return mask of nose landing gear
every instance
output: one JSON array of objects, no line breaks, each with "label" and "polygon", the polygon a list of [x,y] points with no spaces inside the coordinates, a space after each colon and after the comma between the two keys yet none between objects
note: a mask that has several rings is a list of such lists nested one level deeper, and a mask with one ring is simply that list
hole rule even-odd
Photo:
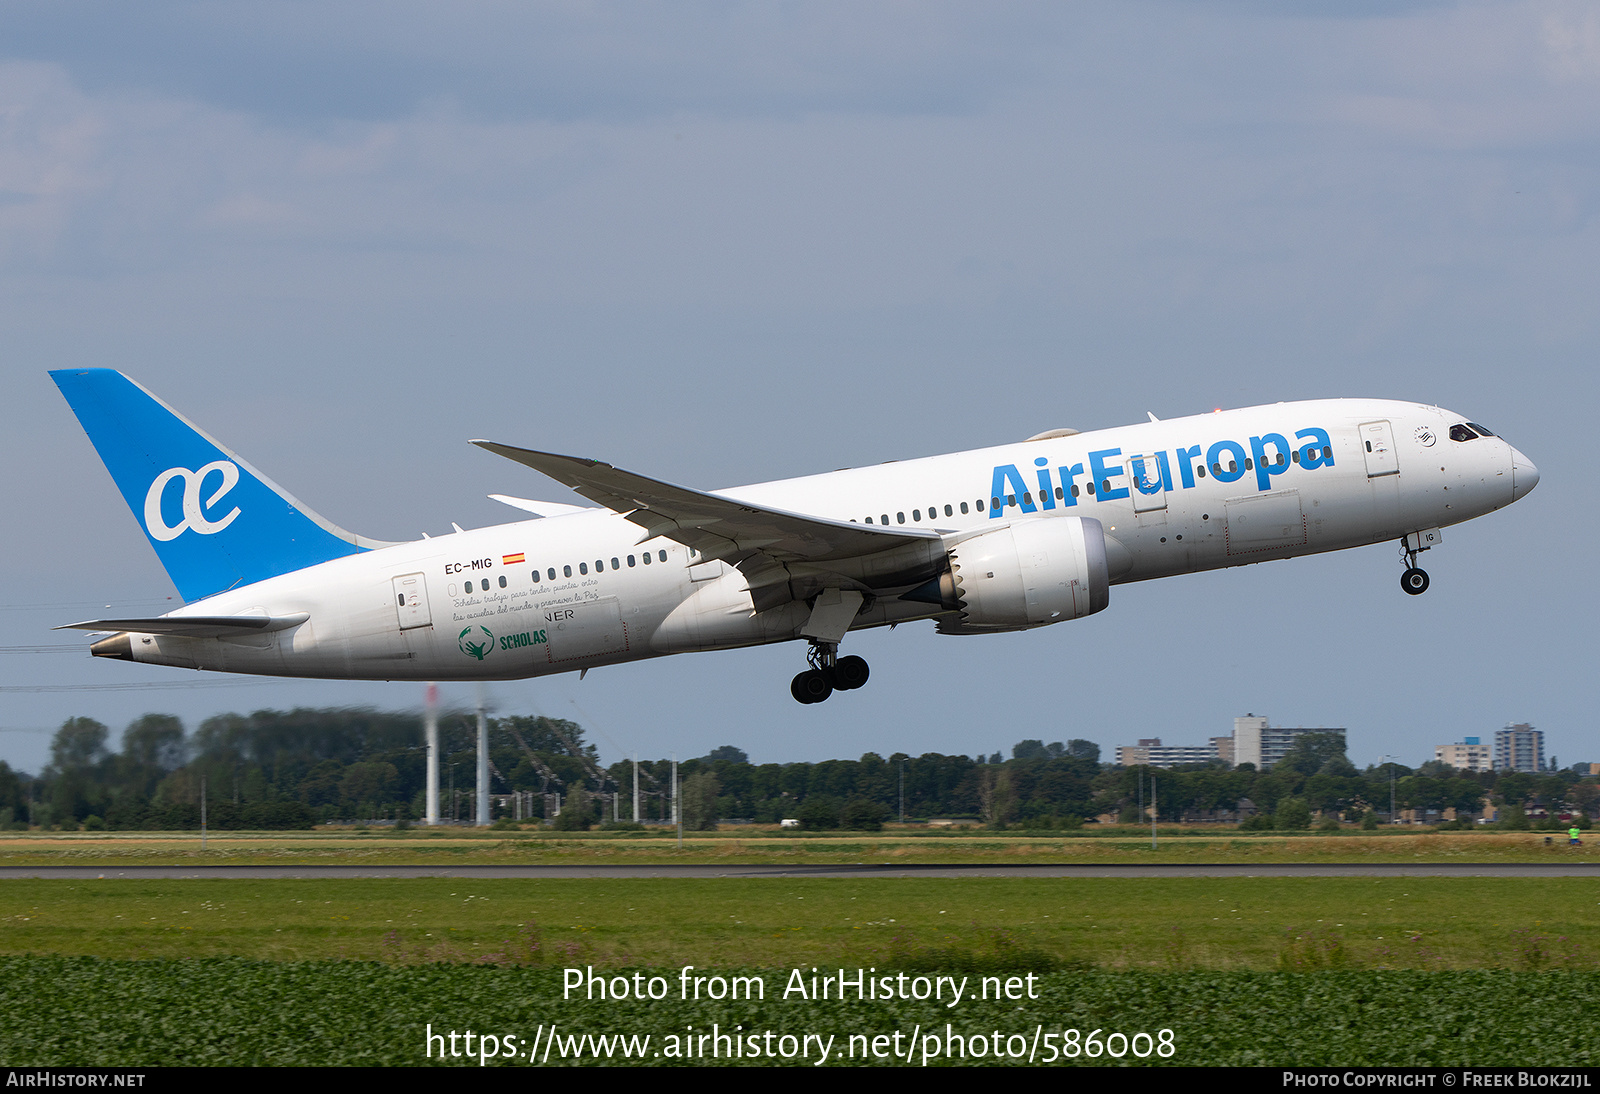
[{"label": "nose landing gear", "polygon": [[1437,530],[1430,533],[1419,533],[1406,536],[1401,540],[1401,555],[1407,568],[1401,576],[1400,583],[1403,590],[1409,595],[1419,595],[1428,589],[1430,582],[1428,574],[1416,565],[1417,559],[1421,552],[1429,549],[1433,542],[1437,540]]},{"label": "nose landing gear", "polygon": [[791,693],[798,702],[808,705],[825,701],[835,690],[842,691],[854,690],[865,685],[870,675],[868,664],[863,658],[856,656],[837,657],[837,644],[813,641],[807,656],[812,668],[796,675],[791,682]]}]

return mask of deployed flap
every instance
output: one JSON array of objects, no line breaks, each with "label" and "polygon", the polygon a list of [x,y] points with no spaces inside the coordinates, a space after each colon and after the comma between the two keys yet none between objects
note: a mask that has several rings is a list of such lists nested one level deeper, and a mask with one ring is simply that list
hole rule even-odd
[{"label": "deployed flap", "polygon": [[309,619],[309,613],[301,612],[290,615],[275,617],[263,615],[223,616],[164,616],[160,617],[93,620],[58,626],[52,629],[79,629],[91,631],[109,631],[193,637],[225,637],[249,633],[260,633],[288,629]]},{"label": "deployed flap", "polygon": [[856,558],[923,541],[940,541],[939,534],[931,530],[879,528],[767,508],[655,480],[593,460],[527,450],[484,440],[473,440],[473,444],[540,471],[646,529],[646,537],[663,536],[696,549],[706,556],[738,562],[758,552],[781,562],[817,562]]}]

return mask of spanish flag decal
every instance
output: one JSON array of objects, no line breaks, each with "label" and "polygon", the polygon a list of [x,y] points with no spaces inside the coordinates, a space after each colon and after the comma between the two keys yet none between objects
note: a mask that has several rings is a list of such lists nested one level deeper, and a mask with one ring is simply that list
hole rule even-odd
[{"label": "spanish flag decal", "polygon": [[520,553],[504,555],[502,560],[502,564],[507,566],[515,564],[522,564],[525,560],[525,553]]}]

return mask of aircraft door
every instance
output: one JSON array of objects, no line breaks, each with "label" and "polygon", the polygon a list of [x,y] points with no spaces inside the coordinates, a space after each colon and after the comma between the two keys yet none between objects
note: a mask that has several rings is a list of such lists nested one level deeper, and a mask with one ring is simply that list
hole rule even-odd
[{"label": "aircraft door", "polygon": [[1135,513],[1164,511],[1167,506],[1167,473],[1165,452],[1154,456],[1133,456],[1127,460],[1127,471],[1130,481],[1133,485],[1132,498]]},{"label": "aircraft door", "polygon": [[1398,473],[1397,457],[1389,420],[1362,423],[1359,429],[1369,479]]},{"label": "aircraft door", "polygon": [[431,626],[431,612],[423,573],[415,573],[397,577],[392,580],[397,612],[399,630]]}]

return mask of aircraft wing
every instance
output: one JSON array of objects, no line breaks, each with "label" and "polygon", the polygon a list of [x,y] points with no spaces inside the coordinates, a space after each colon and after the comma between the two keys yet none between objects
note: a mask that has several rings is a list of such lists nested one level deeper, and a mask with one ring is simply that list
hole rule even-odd
[{"label": "aircraft wing", "polygon": [[471,443],[542,472],[645,529],[644,539],[663,536],[695,549],[705,556],[738,564],[759,553],[778,563],[825,563],[876,555],[902,546],[938,544],[941,536],[932,530],[871,526],[772,509],[644,477],[595,460],[534,451],[476,439]]}]

